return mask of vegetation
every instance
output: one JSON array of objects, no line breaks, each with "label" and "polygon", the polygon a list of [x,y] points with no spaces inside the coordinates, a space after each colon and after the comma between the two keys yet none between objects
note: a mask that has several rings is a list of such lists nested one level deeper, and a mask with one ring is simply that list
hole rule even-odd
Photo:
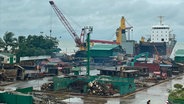
[{"label": "vegetation", "polygon": [[27,36],[20,36],[17,38],[14,37],[14,33],[10,32],[6,32],[3,37],[4,38],[0,38],[0,49],[4,50],[3,51],[3,52],[7,52],[18,55],[17,56],[17,59],[24,56],[31,56],[46,55],[50,55],[54,52],[58,52],[61,50],[57,47],[58,43],[58,40],[56,38],[52,37],[45,36],[39,35],[30,35],[26,37]]},{"label": "vegetation", "polygon": [[169,98],[175,100],[180,100],[184,101],[184,90],[183,85],[179,84],[175,84],[174,86],[175,90],[171,91],[170,95],[169,93]]},{"label": "vegetation", "polygon": [[0,45],[1,43],[0,48],[4,48],[3,49],[4,52],[8,52],[8,47],[10,47],[12,52],[13,50],[14,52],[15,47],[17,47],[17,40],[14,36],[14,33],[10,32],[6,32],[3,37],[3,38],[4,39],[0,38]]}]

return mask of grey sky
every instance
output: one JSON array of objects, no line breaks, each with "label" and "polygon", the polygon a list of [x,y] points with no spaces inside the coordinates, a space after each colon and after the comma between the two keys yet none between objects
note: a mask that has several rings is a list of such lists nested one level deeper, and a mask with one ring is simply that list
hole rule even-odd
[{"label": "grey sky", "polygon": [[[124,16],[129,23],[134,27],[133,32],[130,38],[139,41],[140,37],[150,35],[151,26],[159,23],[159,19],[158,16],[164,16],[164,23],[172,27],[173,32],[176,36],[177,41],[184,41],[184,34],[183,36],[184,29],[184,8],[183,10],[184,0],[53,0],[58,7],[63,13],[69,21],[79,35],[83,26],[93,26],[94,30],[92,36],[90,36],[94,39],[111,40],[114,36],[116,30],[119,26],[121,17]],[[16,36],[21,35],[40,34],[40,32],[44,32],[43,34],[49,35],[49,31],[52,27],[53,32],[52,35],[58,37],[62,41],[68,40],[73,42],[71,37],[57,17],[48,2],[50,0],[0,0],[0,37],[7,31],[13,32]],[[75,45],[74,43],[71,44]]]}]

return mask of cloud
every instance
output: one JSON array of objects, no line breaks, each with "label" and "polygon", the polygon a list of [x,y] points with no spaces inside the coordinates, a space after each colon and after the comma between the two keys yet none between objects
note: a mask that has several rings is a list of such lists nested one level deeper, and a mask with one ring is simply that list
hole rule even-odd
[{"label": "cloud", "polygon": [[[94,30],[91,38],[96,39],[111,40],[120,24],[120,20],[123,15],[126,19],[134,28],[132,39],[139,41],[141,36],[149,35],[151,30],[151,26],[159,23],[159,19],[158,16],[164,16],[164,23],[169,25],[173,29],[173,33],[177,35],[176,36],[178,41],[182,41],[184,38],[183,32],[184,20],[183,22],[184,15],[184,11],[183,7],[184,3],[183,0],[153,0],[155,1],[149,0],[113,0],[115,1],[109,0],[53,0],[60,10],[61,10],[77,33],[80,34],[82,26],[93,26]],[[49,30],[52,29],[53,31],[52,35],[58,37],[62,37],[62,39],[73,41],[73,40],[62,24],[57,17],[51,7],[48,0],[5,0],[0,0],[0,37],[7,31],[14,32],[17,36],[19,35],[40,34],[40,32],[44,32],[44,34],[49,35]]]}]

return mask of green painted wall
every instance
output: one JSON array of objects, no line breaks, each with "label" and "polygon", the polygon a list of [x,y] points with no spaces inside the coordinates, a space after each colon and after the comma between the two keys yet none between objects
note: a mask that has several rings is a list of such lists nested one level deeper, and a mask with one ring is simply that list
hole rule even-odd
[{"label": "green painted wall", "polygon": [[175,60],[174,58],[175,62],[184,63],[184,55],[183,57],[181,56],[175,56]]},{"label": "green painted wall", "polygon": [[91,57],[108,57],[113,55],[113,51],[111,50],[91,50]]}]

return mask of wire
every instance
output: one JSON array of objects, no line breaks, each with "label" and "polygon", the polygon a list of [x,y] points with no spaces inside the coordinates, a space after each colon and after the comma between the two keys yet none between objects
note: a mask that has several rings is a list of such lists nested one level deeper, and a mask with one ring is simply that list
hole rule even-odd
[{"label": "wire", "polygon": [[49,29],[50,33],[50,38],[52,34],[53,25],[52,27],[53,23],[52,21],[53,19],[53,11],[51,7],[50,12],[50,31]]},{"label": "wire", "polygon": [[126,18],[125,21],[131,28],[133,26],[131,25],[130,24],[127,20]]}]

